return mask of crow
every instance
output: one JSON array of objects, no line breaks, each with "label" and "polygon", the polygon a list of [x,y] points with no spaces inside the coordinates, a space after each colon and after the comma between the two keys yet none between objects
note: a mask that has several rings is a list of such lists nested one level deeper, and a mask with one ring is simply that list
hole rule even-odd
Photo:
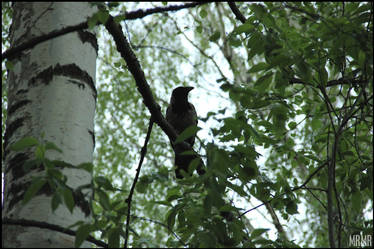
[{"label": "crow", "polygon": [[[188,100],[188,94],[194,87],[182,87],[182,86],[174,89],[171,96],[169,105],[166,112],[166,119],[173,128],[174,128],[178,135],[182,133],[187,127],[194,125],[196,126],[198,122],[197,115],[195,108]],[[181,155],[185,150],[180,145],[171,143],[175,153],[176,177],[180,179],[184,177],[181,173],[181,169],[188,173],[188,167],[191,161],[198,157],[195,155]],[[195,135],[194,135],[183,141],[189,144],[192,148],[194,144],[195,139]],[[202,163],[201,158],[197,170],[197,171],[200,176],[206,172],[202,169]]]}]

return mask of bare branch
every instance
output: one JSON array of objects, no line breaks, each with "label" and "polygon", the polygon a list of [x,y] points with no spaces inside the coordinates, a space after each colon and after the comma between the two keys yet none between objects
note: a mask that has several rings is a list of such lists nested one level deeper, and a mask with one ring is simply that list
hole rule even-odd
[{"label": "bare branch", "polygon": [[27,49],[30,49],[36,45],[43,42],[62,35],[72,32],[88,28],[87,22],[84,22],[77,25],[70,26],[63,28],[60,30],[56,30],[44,35],[39,36],[31,39],[17,46],[11,48],[2,53],[2,60],[6,59],[10,59],[14,58],[17,54]]},{"label": "bare branch", "polygon": [[132,215],[132,218],[139,219],[157,224],[164,227],[168,229],[168,231],[172,233],[177,240],[184,246],[187,246],[187,244],[183,242],[179,236],[167,225],[159,221],[143,217]]},{"label": "bare branch", "polygon": [[128,236],[129,226],[130,220],[131,204],[132,198],[135,188],[140,172],[142,164],[146,154],[147,149],[147,145],[150,137],[153,125],[153,120],[151,116],[148,129],[144,144],[141,150],[141,155],[140,160],[138,166],[136,170],[136,174],[132,185],[130,191],[129,195],[126,201],[128,205],[127,212],[126,226],[125,237],[124,248],[127,248]]},{"label": "bare branch", "polygon": [[165,7],[157,7],[150,9],[143,10],[141,9],[134,11],[130,12],[126,12],[125,15],[126,20],[129,20],[142,18],[148,15],[170,11],[177,11],[182,9],[194,7],[208,3],[210,2],[208,2],[200,1],[202,2],[197,2],[189,3],[181,5],[173,5]]},{"label": "bare branch", "polygon": [[[337,80],[331,80],[327,82],[326,87],[331,87],[333,86],[346,84],[353,85],[354,85],[366,82],[365,81],[358,79],[352,78],[354,79],[351,79],[341,78]],[[301,79],[297,78],[291,78],[289,81],[290,84],[299,84],[308,85],[312,86],[312,84],[307,82],[305,82]]]},{"label": "bare branch", "polygon": [[[312,178],[315,174],[316,174],[323,168],[328,164],[328,162],[324,162],[326,163],[321,164],[314,172],[309,175],[307,179],[302,185],[295,187],[291,189],[292,192],[300,189],[304,189],[306,185]],[[239,216],[239,218],[246,214],[247,213],[252,211],[268,203],[269,203],[275,199],[280,197],[286,194],[288,192],[284,192],[280,194],[267,201],[263,201],[263,203],[258,205],[257,206],[250,209],[246,211]]]}]

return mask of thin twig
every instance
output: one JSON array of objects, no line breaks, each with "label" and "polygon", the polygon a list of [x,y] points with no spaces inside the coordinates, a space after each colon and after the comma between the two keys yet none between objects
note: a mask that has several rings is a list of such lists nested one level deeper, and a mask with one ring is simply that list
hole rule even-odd
[{"label": "thin twig", "polygon": [[[354,85],[366,82],[366,81],[359,79],[351,78],[353,79],[342,78],[340,78],[336,80],[331,80],[327,82],[325,87],[330,87],[338,85],[348,84],[350,85]],[[311,83],[305,82],[301,79],[297,78],[291,78],[289,81],[290,84],[300,84],[313,86]]]},{"label": "thin twig", "polygon": [[178,31],[179,32],[188,40],[190,44],[196,48],[202,55],[212,61],[212,62],[217,69],[222,78],[224,78],[228,83],[228,78],[226,77],[221,69],[218,65],[213,56],[206,54],[204,50],[200,48],[201,47],[197,45],[183,32],[182,31],[179,27],[176,21],[172,18],[170,18],[174,23],[175,26]]},{"label": "thin twig", "polygon": [[[309,175],[307,179],[302,185],[295,187],[291,189],[292,192],[300,189],[304,188],[309,181],[311,180],[314,175],[318,173],[321,169],[327,165],[327,162],[325,162],[316,169],[313,173]],[[258,205],[257,206],[250,209],[246,211],[239,216],[239,218],[246,214],[247,213],[252,211],[266,204],[271,202],[271,201],[284,195],[289,192],[284,192],[280,194],[267,201],[263,201],[263,203]]]},{"label": "thin twig", "polygon": [[151,222],[159,225],[164,227],[168,229],[168,231],[172,233],[175,237],[183,246],[187,246],[187,244],[183,242],[179,236],[167,225],[159,221],[151,219],[144,217],[137,216],[135,215],[131,215],[133,219],[134,218],[140,219],[142,220]]},{"label": "thin twig", "polygon": [[127,248],[128,238],[129,225],[130,221],[131,204],[132,198],[135,188],[136,183],[137,183],[141,168],[144,159],[147,151],[147,145],[149,140],[153,125],[153,119],[151,116],[148,129],[145,141],[143,146],[141,150],[141,155],[140,160],[138,166],[136,170],[136,174],[128,197],[126,201],[128,205],[127,212],[126,226],[125,237],[124,248]]},{"label": "thin twig", "polygon": [[303,187],[303,189],[307,190],[319,203],[323,206],[326,211],[327,209],[327,208],[323,202],[312,192],[312,188]]}]

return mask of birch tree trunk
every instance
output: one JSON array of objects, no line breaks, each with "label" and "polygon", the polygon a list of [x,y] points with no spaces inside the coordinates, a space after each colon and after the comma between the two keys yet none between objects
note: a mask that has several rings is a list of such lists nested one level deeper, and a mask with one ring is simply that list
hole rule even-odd
[{"label": "birch tree trunk", "polygon": [[[74,196],[75,205],[72,214],[63,203],[52,213],[51,201],[53,193],[47,183],[25,206],[22,202],[25,192],[29,187],[33,177],[45,175],[44,167],[40,166],[24,171],[23,164],[28,160],[35,158],[34,151],[36,147],[22,151],[14,151],[9,149],[11,145],[22,138],[30,136],[42,141],[50,141],[62,150],[62,154],[51,149],[46,152],[45,157],[52,160],[60,160],[75,165],[85,162],[92,162],[94,146],[94,117],[96,101],[95,75],[97,51],[97,42],[94,32],[84,30],[64,35],[39,44],[28,50],[23,51],[11,60],[14,68],[8,72],[8,103],[6,127],[6,132],[4,138],[4,198],[1,217],[16,220],[29,220],[47,223],[66,227],[78,221],[90,222],[91,212],[87,207],[78,203],[87,203],[90,195],[89,190],[85,190],[87,195],[80,200]],[[12,47],[16,46],[33,38],[71,25],[75,25],[85,21],[94,13],[95,9],[89,3],[63,2],[22,3],[18,2],[13,5],[13,19],[10,34]],[[74,237],[48,229],[8,224],[3,224],[2,247],[74,247]],[[84,170],[76,168],[63,168],[62,172],[67,178],[66,184],[73,189],[91,182],[91,174]],[[85,242],[82,246],[90,246]]]}]

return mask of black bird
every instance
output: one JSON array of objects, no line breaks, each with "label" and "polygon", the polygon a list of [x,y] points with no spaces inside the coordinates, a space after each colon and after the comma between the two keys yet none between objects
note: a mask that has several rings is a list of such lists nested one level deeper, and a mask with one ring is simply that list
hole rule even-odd
[{"label": "black bird", "polygon": [[[188,127],[193,125],[197,125],[198,121],[197,118],[197,114],[195,108],[192,104],[188,102],[188,94],[194,87],[178,87],[173,90],[171,97],[170,103],[167,109],[166,114],[166,119],[169,123],[176,131],[178,135],[184,131]],[[181,148],[181,146],[171,144],[175,153],[176,177],[179,178],[184,178],[180,171],[182,169],[186,172],[188,172],[188,167],[190,163],[193,159],[198,157],[195,155],[181,155],[185,150]],[[195,136],[192,136],[185,140],[192,148],[195,140]],[[200,175],[205,172],[202,168],[202,162],[198,164],[197,170]]]},{"label": "black bird", "polygon": [[[166,118],[170,125],[172,125],[176,131],[178,135],[184,131],[188,127],[192,125],[197,125],[198,121],[197,118],[197,114],[195,108],[192,104],[188,102],[188,94],[194,87],[178,87],[173,90],[171,97],[170,103],[167,109],[166,114]],[[184,177],[183,176],[180,171],[181,169],[188,173],[188,167],[190,162],[194,159],[199,157],[195,155],[181,155],[182,152],[185,151],[179,144],[174,145],[172,144],[173,149],[175,153],[176,177],[180,179]],[[220,213],[226,220],[231,221],[234,219],[234,215],[228,211],[221,211]],[[201,158],[197,167],[197,171],[199,175],[203,175],[205,172]],[[185,140],[192,148],[195,140],[195,135]]]}]

